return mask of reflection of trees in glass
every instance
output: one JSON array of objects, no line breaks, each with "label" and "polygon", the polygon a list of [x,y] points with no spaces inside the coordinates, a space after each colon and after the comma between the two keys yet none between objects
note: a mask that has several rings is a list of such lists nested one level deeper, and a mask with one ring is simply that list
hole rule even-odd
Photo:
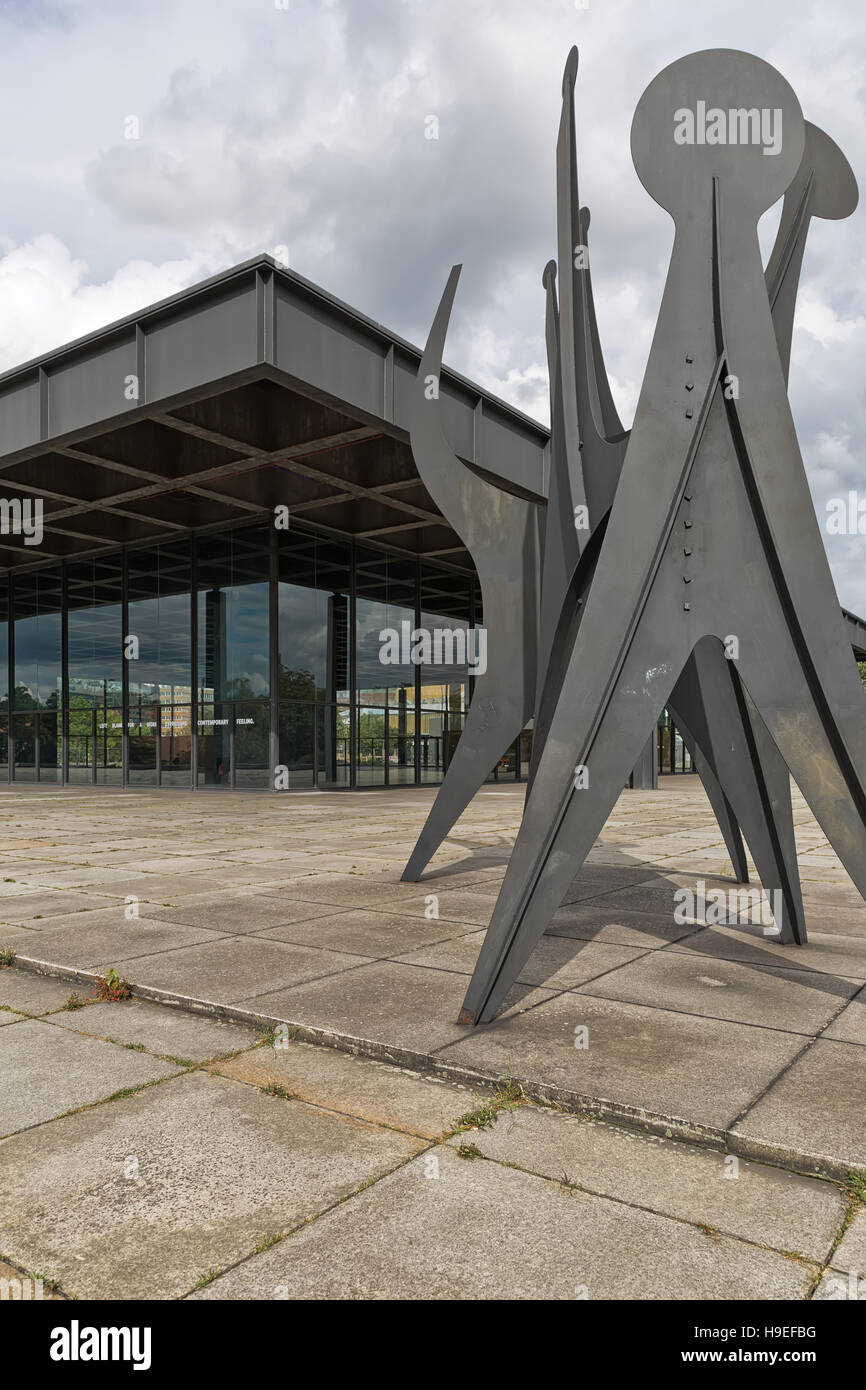
[{"label": "reflection of trees in glass", "polygon": [[279,669],[279,691],[281,699],[304,701],[324,700],[326,692],[316,687],[314,674],[307,670],[298,670],[287,667],[281,663]]},{"label": "reflection of trees in glass", "polygon": [[357,728],[358,763],[367,763],[380,759],[384,751],[385,723],[385,712],[359,710]]},{"label": "reflection of trees in glass", "polygon": [[[243,704],[239,702],[234,706],[235,722],[235,753],[238,768],[261,768],[270,766],[269,727],[269,707],[261,702],[256,704]],[[252,719],[254,723],[248,724],[240,722],[245,719]]]},{"label": "reflection of trees in glass", "polygon": [[247,700],[255,700],[260,698],[260,692],[256,691],[248,677],[242,677],[231,680],[227,683],[228,687],[228,698]]}]

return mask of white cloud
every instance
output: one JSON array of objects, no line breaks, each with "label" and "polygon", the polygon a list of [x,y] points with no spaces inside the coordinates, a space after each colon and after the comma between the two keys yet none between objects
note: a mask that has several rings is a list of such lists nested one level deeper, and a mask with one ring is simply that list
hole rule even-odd
[{"label": "white cloud", "polygon": [[44,233],[25,245],[9,248],[0,259],[0,370],[5,370],[57,346],[141,309],[209,273],[202,261],[183,260],[158,264],[136,260],[119,267],[113,276],[103,283],[88,282],[86,263],[73,257],[67,247],[55,236]]},{"label": "white cloud", "polygon": [[[14,134],[1,148],[0,364],[7,367],[151,302],[255,252],[287,243],[293,267],[414,341],[423,341],[451,263],[465,263],[446,354],[449,364],[546,419],[543,268],[554,248],[554,159],[562,66],[572,43],[579,43],[578,108],[581,196],[591,206],[594,285],[608,371],[626,425],[638,396],[669,256],[672,223],[640,187],[628,155],[631,114],[646,83],[670,60],[698,48],[725,46],[760,52],[790,78],[808,116],[832,133],[856,169],[866,167],[866,117],[863,76],[866,13],[843,0],[804,0],[792,24],[790,7],[779,0],[678,4],[675,24],[669,0],[606,0],[582,9],[566,0],[363,0],[294,0],[282,11],[269,0],[150,0],[146,6],[106,6],[95,0],[44,1],[0,10],[0,117]],[[866,487],[866,412],[861,383],[866,311],[866,216],[812,224],[804,265],[791,369],[791,400],[816,501],[830,488]],[[848,551],[843,564],[831,556],[846,606],[866,611],[866,580]],[[141,121],[141,140],[124,140],[123,120],[132,113]],[[440,118],[439,140],[424,140],[424,121],[432,113]]]}]

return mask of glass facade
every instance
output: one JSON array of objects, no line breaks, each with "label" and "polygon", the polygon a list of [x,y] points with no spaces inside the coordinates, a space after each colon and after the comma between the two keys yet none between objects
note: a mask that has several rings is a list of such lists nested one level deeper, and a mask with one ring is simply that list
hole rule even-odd
[{"label": "glass facade", "polygon": [[697,773],[697,769],[685,744],[668,710],[666,708],[659,717],[657,741],[657,765],[659,774]]},{"label": "glass facade", "polygon": [[[473,576],[294,523],[286,532],[260,522],[0,577],[0,778],[13,781],[151,787],[296,790],[424,784],[441,781],[462,729],[473,683],[465,649],[467,630],[482,620]],[[493,780],[526,776],[531,735],[525,735],[490,773]],[[411,657],[411,635],[418,626],[441,632],[441,650]]]}]

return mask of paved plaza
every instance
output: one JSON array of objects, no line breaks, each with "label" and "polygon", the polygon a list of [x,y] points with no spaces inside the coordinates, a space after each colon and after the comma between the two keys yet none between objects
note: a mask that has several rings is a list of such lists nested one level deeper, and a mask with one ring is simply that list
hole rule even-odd
[{"label": "paved plaza", "polygon": [[[475,800],[419,885],[398,881],[434,793],[422,790],[284,796],[15,788],[0,793],[0,945],[9,964],[0,975],[0,1280],[39,1274],[60,1297],[761,1298],[841,1297],[866,1267],[866,1067],[866,910],[799,797],[794,804],[810,945],[782,948],[757,920],[713,927],[675,919],[676,891],[734,887],[725,850],[697,779],[679,776],[653,792],[626,792],[496,1023],[471,1030],[455,1022],[519,822],[523,788],[490,785]],[[92,1001],[95,978],[112,968],[132,985],[135,997],[118,1003]]]}]

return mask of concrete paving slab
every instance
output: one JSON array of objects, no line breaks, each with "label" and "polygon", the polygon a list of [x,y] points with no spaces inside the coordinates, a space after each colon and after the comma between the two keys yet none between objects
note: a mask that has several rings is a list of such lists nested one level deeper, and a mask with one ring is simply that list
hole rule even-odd
[{"label": "concrete paving slab", "polygon": [[845,1199],[838,1186],[705,1148],[528,1105],[501,1113],[493,1127],[461,1134],[448,1141],[452,1147],[470,1141],[485,1157],[665,1215],[709,1227],[722,1233],[785,1251],[796,1251],[822,1264],[845,1217]]},{"label": "concrete paving slab", "polygon": [[604,906],[606,910],[615,912],[625,910],[648,912],[654,915],[674,917],[679,900],[676,896],[682,889],[688,889],[697,895],[699,891],[698,883],[703,883],[705,894],[717,889],[725,893],[744,890],[744,886],[738,884],[731,878],[705,874],[694,877],[671,871],[667,876],[657,875],[633,886],[624,888],[605,896]]},{"label": "concrete paving slab", "polygon": [[28,1017],[27,1015],[16,1013],[6,1008],[0,1008],[0,1027],[13,1023],[20,1022]]},{"label": "concrete paving slab", "polygon": [[38,1125],[75,1107],[92,1103],[123,1089],[177,1073],[177,1067],[156,1058],[83,1037],[40,1020],[28,1020],[0,1030],[0,1134],[5,1135]]},{"label": "concrete paving slab", "polygon": [[105,897],[83,892],[58,890],[53,891],[47,890],[17,896],[0,902],[0,920],[14,924],[23,923],[30,925],[37,921],[55,916],[68,915],[106,907]]},{"label": "concrete paving slab", "polygon": [[805,909],[807,928],[810,932],[817,931],[824,932],[836,936],[851,936],[859,938],[866,938],[866,904],[858,898],[859,905],[837,905],[833,903],[817,902],[810,901]]},{"label": "concrete paving slab", "polygon": [[14,948],[28,938],[38,934],[35,928],[39,927],[38,923],[32,927],[0,923],[0,949]]},{"label": "concrete paving slab", "polygon": [[[357,909],[348,912],[323,905],[297,904],[297,909],[307,908],[311,909],[311,919],[291,921],[287,924],[257,933],[273,940],[292,941],[324,949],[360,953],[370,957],[396,956],[400,953],[432,944],[460,933],[474,932],[468,924],[426,919],[423,914],[411,916],[399,915],[367,909]],[[317,912],[327,911],[328,916],[316,916]]]},{"label": "concrete paving slab", "polygon": [[764,936],[760,927],[750,924],[735,926],[715,926],[701,929],[691,936],[672,945],[669,949],[755,964],[777,965],[787,969],[802,969],[863,981],[866,977],[866,939],[831,934],[810,930],[808,942],[805,946],[783,946]]},{"label": "concrete paving slab", "polygon": [[[439,920],[487,928],[498,897],[497,888],[491,887],[488,892],[482,885],[471,888],[437,891]],[[408,915],[423,914],[427,903],[427,894],[402,903],[402,911]]]},{"label": "concrete paving slab", "polygon": [[[508,1021],[507,1027],[498,1023],[471,1032],[442,1051],[441,1059],[477,1068],[496,1076],[511,1075],[579,1097],[596,1099],[638,1111],[644,1110],[721,1134],[804,1046],[803,1036],[704,1018],[568,992]],[[588,1047],[575,1046],[584,1040],[577,1030],[587,1029]]]},{"label": "concrete paving slab", "polygon": [[[649,910],[672,916],[673,910],[671,906],[672,890],[668,891],[667,882],[662,875],[649,864],[640,864],[630,868],[622,868],[608,864],[586,864],[562,899],[566,906],[612,900],[616,909]],[[638,898],[635,904],[634,896],[623,904],[617,895],[629,891]]]},{"label": "concrete paving slab", "polygon": [[219,934],[166,921],[154,921],[143,915],[136,919],[126,920],[122,906],[98,913],[54,919],[42,931],[30,933],[27,941],[17,943],[16,950],[19,955],[63,966],[89,970],[100,970],[114,965],[119,958],[127,960],[184,947],[223,940]]},{"label": "concrete paving slab", "polygon": [[203,856],[187,855],[180,852],[151,858],[142,856],[137,866],[142,873],[167,874],[207,874],[213,871],[218,871],[224,867],[224,860],[217,856]]},{"label": "concrete paving slab", "polygon": [[258,1032],[243,1025],[189,1013],[175,1007],[134,998],[121,1002],[96,1002],[83,1009],[52,1015],[52,1022],[80,1033],[112,1040],[124,1045],[142,1045],[149,1052],[194,1062],[201,1062],[253,1046],[259,1038]]},{"label": "concrete paving slab", "polygon": [[0,1005],[5,1005],[26,1014],[40,1015],[62,1008],[69,996],[77,988],[67,980],[60,980],[47,975],[40,975],[16,968],[0,969]]},{"label": "concrete paving slab", "polygon": [[[660,876],[644,863],[627,862],[623,859],[617,864],[604,864],[588,859],[573,880],[564,898],[564,902],[581,901],[592,895],[600,895],[658,880]],[[608,828],[613,823],[609,821]]]},{"label": "concrete paving slab", "polygon": [[[455,1023],[467,989],[465,975],[392,962],[373,962],[341,976],[338,989],[324,980],[279,991],[247,996],[240,1001],[244,1007],[289,1021],[372,1042],[399,1060],[401,1051],[422,1055],[466,1035],[466,1028]],[[504,1018],[516,1019],[520,1012],[549,997],[551,992],[518,985],[507,997]]]},{"label": "concrete paving slab", "polygon": [[692,955],[662,949],[585,985],[585,992],[602,997],[655,1006],[701,1016],[779,1028],[812,1036],[827,1024],[860,988],[860,983],[817,972],[790,971]]},{"label": "concrete paving slab", "polygon": [[0,858],[0,880],[12,875],[17,880],[26,880],[29,873],[36,873],[42,869],[49,869],[55,865],[55,861],[47,858],[40,858],[36,856],[19,858],[8,854]]},{"label": "concrete paving slab", "polygon": [[806,1155],[811,1171],[826,1170],[842,1177],[849,1169],[866,1170],[866,1070],[862,1048],[845,1042],[817,1040],[778,1080],[734,1128],[734,1134],[744,1136],[757,1150],[778,1161],[799,1164]]},{"label": "concrete paving slab", "polygon": [[489,1100],[488,1095],[371,1059],[351,1056],[333,1049],[291,1041],[285,1049],[271,1046],[258,1047],[213,1068],[218,1074],[259,1086],[277,1084],[295,1098],[373,1123],[432,1139],[441,1136],[463,1116]]},{"label": "concrete paving slab", "polygon": [[826,907],[864,910],[863,900],[850,879],[844,884],[818,882],[808,877],[808,871],[805,867],[806,857],[801,855],[802,871],[802,893],[805,909]]},{"label": "concrete paving slab", "polygon": [[[855,1212],[838,1246],[829,1261],[833,1269],[847,1273],[852,1271],[866,1281],[866,1207],[861,1204]],[[866,1282],[863,1291],[866,1295]]]},{"label": "concrete paving slab", "polygon": [[43,890],[90,888],[91,891],[98,892],[105,887],[111,893],[113,883],[129,878],[129,869],[122,867],[111,867],[101,864],[78,868],[66,867],[62,868],[56,867],[49,872],[45,871],[27,877],[31,887]]},{"label": "concrete paving slab", "polygon": [[[543,937],[520,973],[520,982],[547,987],[552,990],[572,988],[600,976],[638,958],[641,953],[631,949],[558,937]],[[474,970],[485,935],[484,930],[465,935],[410,953],[405,953],[395,958],[410,964],[426,965],[470,975]]]},{"label": "concrete paving slab", "polygon": [[323,902],[349,908],[360,907],[368,905],[388,907],[392,911],[403,911],[404,907],[397,908],[397,902],[417,897],[419,890],[417,884],[403,885],[399,882],[399,875],[392,871],[388,874],[314,873],[296,877],[293,884],[284,882],[279,895],[311,902]]},{"label": "concrete paving slab", "polygon": [[164,920],[233,935],[251,932],[259,933],[278,925],[332,914],[335,910],[332,905],[304,904],[294,901],[281,901],[279,897],[266,896],[260,893],[230,893],[225,891],[216,896],[184,898],[179,906],[154,908],[147,913],[154,920]]},{"label": "concrete paving slab", "polygon": [[251,1087],[204,1073],[191,1073],[170,1084],[58,1122],[47,1131],[22,1135],[0,1147],[0,1173],[19,1190],[17,1217],[2,1233],[7,1257],[45,1273],[82,1298],[121,1299],[173,1298],[192,1288],[201,1276],[239,1261],[270,1235],[296,1226],[401,1163],[423,1146],[423,1141],[304,1105],[259,1093]]},{"label": "concrete paving slab", "polygon": [[[508,859],[507,855],[492,857],[480,852],[451,863],[435,863],[427,868],[422,879],[414,885],[406,884],[421,892],[427,887],[434,892],[451,888],[458,889],[479,887],[485,890],[497,892],[504,877]],[[406,853],[407,861],[415,842]]]},{"label": "concrete paving slab", "polygon": [[696,929],[695,925],[675,923],[671,915],[608,908],[606,898],[600,898],[564,906],[555,913],[547,934],[644,950],[657,949],[692,935]]},{"label": "concrete paving slab", "polygon": [[219,880],[212,874],[183,874],[179,872],[173,875],[141,874],[136,870],[126,878],[115,880],[111,885],[111,892],[122,901],[128,894],[158,905],[171,904],[176,900],[203,894],[213,894],[219,885]]},{"label": "concrete paving slab", "polygon": [[[793,1298],[805,1294],[810,1272],[786,1257],[599,1197],[570,1193],[543,1179],[485,1161],[466,1161],[442,1146],[411,1163],[276,1246],[231,1271],[193,1296],[197,1299],[275,1298],[440,1300],[551,1299]],[[437,1160],[438,1176],[434,1178],[431,1157]]]},{"label": "concrete paving slab", "polygon": [[0,910],[2,910],[3,902],[7,899],[19,897],[23,895],[32,893],[33,889],[32,883],[24,883],[0,881]]},{"label": "concrete paving slab", "polygon": [[864,988],[856,998],[851,1001],[833,1021],[823,1034],[825,1038],[866,1046],[866,988]]},{"label": "concrete paving slab", "polygon": [[[219,936],[203,944],[115,961],[115,968],[135,983],[172,991],[197,999],[220,1003],[233,1003],[256,994],[270,994],[300,983],[358,968],[366,958],[245,936],[231,937]],[[170,924],[161,924],[167,932]]]}]

